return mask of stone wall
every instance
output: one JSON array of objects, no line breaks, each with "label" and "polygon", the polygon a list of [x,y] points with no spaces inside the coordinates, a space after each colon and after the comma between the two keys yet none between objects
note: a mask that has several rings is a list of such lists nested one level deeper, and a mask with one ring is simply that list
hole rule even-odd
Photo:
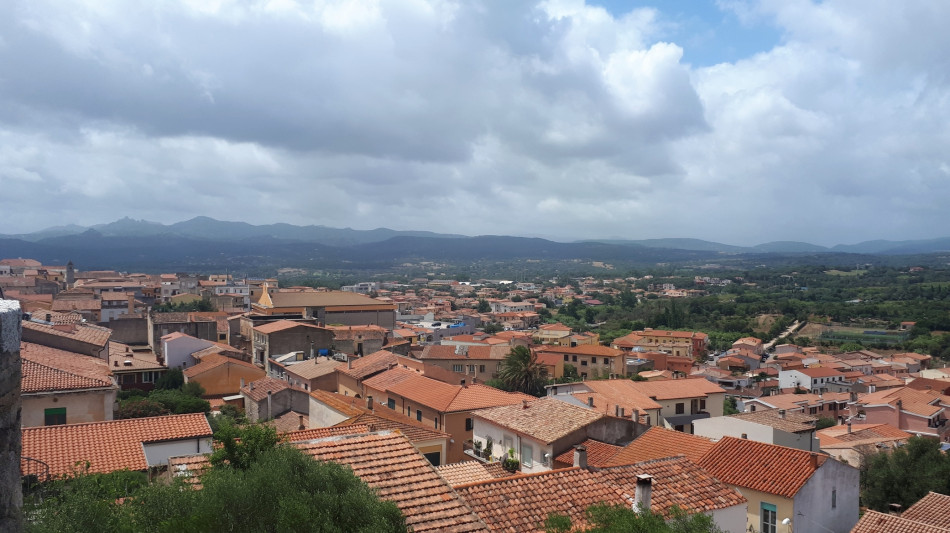
[{"label": "stone wall", "polygon": [[0,531],[17,533],[23,530],[20,513],[22,502],[20,467],[21,445],[21,401],[20,397],[21,375],[20,343],[21,337],[21,312],[19,302],[11,300],[0,300]]}]

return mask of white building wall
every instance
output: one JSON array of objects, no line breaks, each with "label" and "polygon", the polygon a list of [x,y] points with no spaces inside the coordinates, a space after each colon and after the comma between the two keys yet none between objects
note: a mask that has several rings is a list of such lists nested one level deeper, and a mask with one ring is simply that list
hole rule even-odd
[{"label": "white building wall", "polygon": [[[527,473],[550,471],[554,456],[550,445],[526,438],[477,417],[473,417],[473,442],[480,442],[483,450],[487,444],[487,440],[490,436],[493,442],[492,457],[500,461],[507,456],[509,448],[514,449],[514,458],[522,462],[522,472]],[[531,466],[525,466],[521,453],[523,444],[530,445],[532,453],[532,459]],[[547,458],[543,458],[545,454],[549,454]]]},{"label": "white building wall", "polygon": [[147,463],[150,467],[167,465],[170,457],[185,455],[200,454],[210,453],[212,449],[210,436],[205,438],[197,438],[155,443],[143,443],[143,450],[145,454]]},{"label": "white building wall", "polygon": [[351,417],[343,414],[332,409],[316,399],[311,397],[309,400],[309,428],[320,428],[333,426]]},{"label": "white building wall", "polygon": [[162,349],[165,359],[167,368],[187,368],[196,364],[191,354],[195,352],[211,346],[215,343],[205,340],[189,336],[185,336],[161,342],[163,343]]},{"label": "white building wall", "polygon": [[773,444],[775,430],[771,427],[735,418],[722,416],[693,421],[694,434],[717,440],[727,436],[738,438],[742,438],[743,434],[750,440]]},{"label": "white building wall", "polygon": [[746,533],[747,504],[743,504],[713,511],[711,515],[715,523],[723,532],[730,533]]},{"label": "white building wall", "polygon": [[859,519],[859,470],[829,458],[812,476],[794,498],[794,517],[792,517],[794,531],[825,531],[833,533],[849,533]]}]

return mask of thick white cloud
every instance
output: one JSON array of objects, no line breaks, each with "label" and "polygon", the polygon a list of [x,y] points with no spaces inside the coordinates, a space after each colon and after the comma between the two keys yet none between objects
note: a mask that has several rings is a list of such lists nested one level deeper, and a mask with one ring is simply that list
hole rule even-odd
[{"label": "thick white cloud", "polygon": [[431,230],[472,234],[529,234],[563,238],[691,236],[741,244],[791,239],[830,244],[876,238],[934,237],[946,233],[948,188],[948,36],[938,25],[950,15],[942,3],[784,0],[722,4],[748,24],[775,25],[784,35],[779,46],[735,62],[697,68],[683,62],[684,45],[663,37],[670,20],[658,9],[638,9],[619,17],[579,1],[318,0],[131,2],[25,0],[0,5],[0,206],[8,233],[67,223],[92,224],[129,216],[170,223],[201,214],[227,220]]}]

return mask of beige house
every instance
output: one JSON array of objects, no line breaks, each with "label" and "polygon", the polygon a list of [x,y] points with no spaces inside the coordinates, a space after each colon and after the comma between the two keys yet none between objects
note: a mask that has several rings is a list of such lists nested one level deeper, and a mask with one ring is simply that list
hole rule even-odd
[{"label": "beige house", "polygon": [[211,354],[202,358],[200,363],[183,371],[186,382],[197,382],[204,388],[206,396],[221,396],[238,394],[243,383],[249,383],[265,376],[265,372],[254,364],[217,354]]},{"label": "beige house", "polygon": [[22,406],[22,427],[29,427],[107,421],[113,419],[117,393],[119,388],[112,377],[107,362],[91,356],[74,353],[29,342],[21,342],[22,370],[21,392]]}]

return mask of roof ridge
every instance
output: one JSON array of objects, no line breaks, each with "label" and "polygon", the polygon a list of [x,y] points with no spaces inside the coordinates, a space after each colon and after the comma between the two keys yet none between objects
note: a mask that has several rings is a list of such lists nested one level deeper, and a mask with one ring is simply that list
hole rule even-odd
[{"label": "roof ridge", "polygon": [[487,485],[493,483],[511,481],[517,479],[532,478],[564,473],[575,471],[588,471],[579,467],[569,467],[571,468],[555,469],[541,472],[514,474],[512,476],[501,478],[494,478],[490,480],[481,481],[463,484],[459,485],[453,488],[459,489],[472,487],[482,485]]},{"label": "roof ridge", "polygon": [[74,423],[68,424],[61,424],[49,426],[44,426],[22,427],[22,431],[30,431],[68,427],[89,426],[94,425],[111,424],[121,422],[137,423],[139,421],[152,420],[161,418],[193,416],[201,416],[206,418],[204,413],[184,413],[180,414],[173,414],[121,419]]}]

